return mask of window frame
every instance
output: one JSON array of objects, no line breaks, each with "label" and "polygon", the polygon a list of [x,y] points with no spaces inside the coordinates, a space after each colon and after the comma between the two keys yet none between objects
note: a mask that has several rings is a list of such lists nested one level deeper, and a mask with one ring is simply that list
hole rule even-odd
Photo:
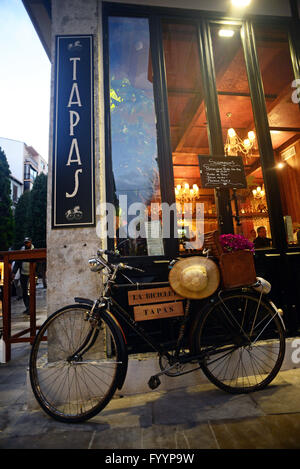
[{"label": "window frame", "polygon": [[[157,123],[158,164],[160,173],[160,181],[173,181],[172,153],[171,149],[167,91],[162,34],[162,21],[178,21],[193,24],[197,27],[198,35],[200,65],[206,104],[210,152],[212,156],[221,156],[224,151],[216,85],[210,29],[211,24],[226,24],[231,23],[244,29],[242,44],[244,54],[255,123],[257,132],[262,165],[266,178],[265,185],[268,196],[269,215],[274,247],[264,250],[264,253],[275,253],[295,249],[287,244],[277,176],[276,171],[270,171],[274,166],[274,157],[268,122],[262,81],[256,49],[253,23],[260,23],[284,28],[288,33],[291,57],[295,78],[299,78],[299,49],[295,34],[294,19],[290,17],[270,17],[255,15],[248,15],[243,18],[232,18],[212,12],[200,10],[190,10],[160,7],[142,6],[103,2],[102,7],[103,35],[104,88],[105,122],[105,157],[106,179],[106,201],[112,203],[112,182],[110,178],[112,171],[109,83],[108,18],[113,16],[138,17],[148,18],[153,68],[156,72],[153,81],[154,98]],[[216,191],[215,196],[218,207],[218,225],[221,233],[233,232],[233,215],[231,208],[229,191],[220,193]],[[178,256],[178,239],[172,236],[164,241],[165,256],[132,256],[123,258],[133,262],[144,263],[148,261],[160,262]],[[161,185],[162,202],[175,203],[175,198],[173,184]],[[114,240],[108,239],[108,249],[112,248]]]}]

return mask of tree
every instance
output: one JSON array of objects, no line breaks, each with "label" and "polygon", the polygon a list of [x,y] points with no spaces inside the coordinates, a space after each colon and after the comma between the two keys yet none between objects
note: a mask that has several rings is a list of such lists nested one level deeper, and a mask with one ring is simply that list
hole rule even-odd
[{"label": "tree", "polygon": [[36,178],[31,191],[30,210],[30,231],[33,243],[36,248],[42,248],[46,247],[46,225],[47,203],[47,176],[42,173],[36,177]]},{"label": "tree", "polygon": [[12,212],[11,191],[11,185],[10,174],[11,174],[5,153],[0,146],[0,250],[7,250],[11,247],[13,242],[14,226],[13,216]]},{"label": "tree", "polygon": [[24,192],[17,203],[15,213],[15,248],[19,249],[23,245],[24,237],[31,236],[33,244],[35,248],[41,248],[46,247],[46,224],[47,202],[47,176],[42,173],[36,177],[36,178],[31,191]]},{"label": "tree", "polygon": [[30,218],[31,202],[31,192],[26,190],[20,197],[16,205],[15,212],[15,226],[14,249],[20,249],[23,244],[25,237],[31,236],[31,228],[30,224],[31,224]]}]

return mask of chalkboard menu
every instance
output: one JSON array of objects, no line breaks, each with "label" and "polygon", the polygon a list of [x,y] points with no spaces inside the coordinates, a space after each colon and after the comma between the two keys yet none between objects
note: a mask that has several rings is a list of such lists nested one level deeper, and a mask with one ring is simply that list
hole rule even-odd
[{"label": "chalkboard menu", "polygon": [[218,157],[210,156],[204,155],[206,156],[198,155],[199,160],[200,172],[202,188],[230,189],[231,188],[237,189],[246,188],[247,185],[242,157],[237,156],[229,157],[231,156]]}]

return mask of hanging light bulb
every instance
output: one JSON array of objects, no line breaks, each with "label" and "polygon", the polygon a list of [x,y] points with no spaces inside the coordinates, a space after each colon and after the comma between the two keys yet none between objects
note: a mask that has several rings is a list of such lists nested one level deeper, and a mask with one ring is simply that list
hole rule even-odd
[{"label": "hanging light bulb", "polygon": [[190,189],[190,187],[188,183],[184,183],[183,185],[178,184],[175,188],[174,190],[175,190],[176,201],[179,202],[183,203],[188,202],[192,202],[198,199],[199,195],[199,188],[197,184],[193,184],[193,185]]},{"label": "hanging light bulb", "polygon": [[[224,147],[225,155],[236,155],[240,153],[246,156],[248,155],[253,147],[256,137],[253,131],[248,131],[248,138],[242,140],[237,134],[233,127],[228,129],[226,142]],[[227,112],[226,116],[230,118],[232,114]]]},{"label": "hanging light bulb", "polygon": [[257,188],[252,190],[252,191],[254,198],[259,199],[263,198],[265,195],[265,191],[262,186],[257,186]]},{"label": "hanging light bulb", "polygon": [[228,29],[221,29],[218,31],[218,35],[221,37],[225,37],[229,38],[234,36],[234,30]]},{"label": "hanging light bulb", "polygon": [[248,133],[248,137],[250,141],[254,141],[256,137],[255,138],[255,134],[254,131],[249,131]]},{"label": "hanging light bulb", "polygon": [[243,142],[246,149],[247,149],[251,147],[251,143],[249,139],[244,139],[244,142]]},{"label": "hanging light bulb", "polygon": [[231,129],[228,129],[228,135],[230,138],[234,138],[236,135],[236,133],[234,129],[233,128],[229,128]]}]

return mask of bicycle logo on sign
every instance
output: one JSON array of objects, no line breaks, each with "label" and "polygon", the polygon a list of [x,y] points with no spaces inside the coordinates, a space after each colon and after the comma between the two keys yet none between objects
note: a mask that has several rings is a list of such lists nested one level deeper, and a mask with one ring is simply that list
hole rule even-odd
[{"label": "bicycle logo on sign", "polygon": [[76,206],[72,209],[69,209],[66,213],[65,211],[65,215],[68,221],[79,220],[82,218],[84,212],[80,211],[80,206]]}]

